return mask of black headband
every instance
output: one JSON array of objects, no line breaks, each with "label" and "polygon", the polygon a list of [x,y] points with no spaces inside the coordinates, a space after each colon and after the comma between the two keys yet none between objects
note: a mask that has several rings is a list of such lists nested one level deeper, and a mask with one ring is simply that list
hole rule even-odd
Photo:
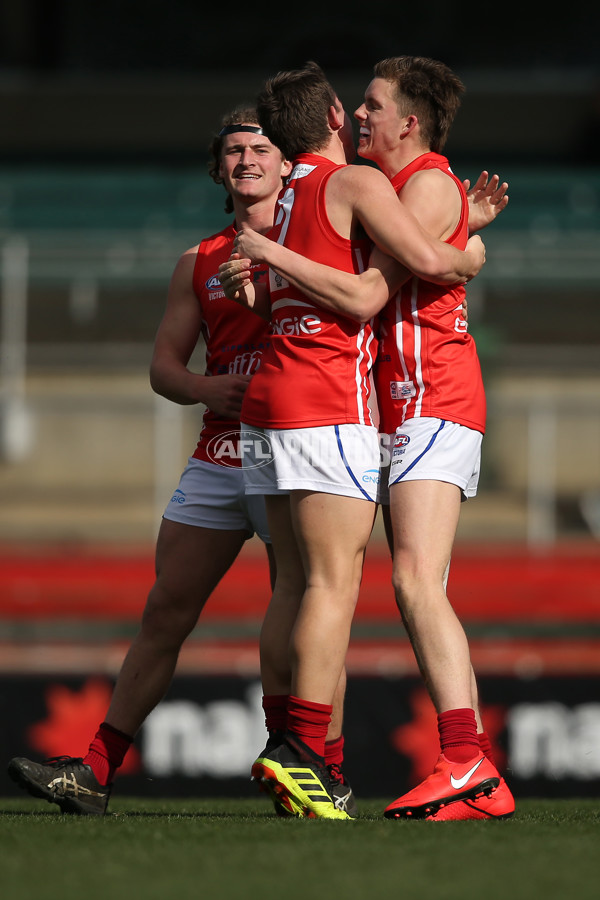
[{"label": "black headband", "polygon": [[219,133],[219,137],[229,134],[240,132],[249,132],[258,134],[262,134],[264,133],[261,127],[257,126],[249,125],[234,124],[223,127]]}]

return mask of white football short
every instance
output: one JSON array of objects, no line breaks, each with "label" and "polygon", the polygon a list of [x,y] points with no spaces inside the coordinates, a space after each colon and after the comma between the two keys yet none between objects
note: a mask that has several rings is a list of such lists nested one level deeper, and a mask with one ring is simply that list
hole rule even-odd
[{"label": "white football short", "polygon": [[255,532],[265,543],[270,543],[264,498],[257,496],[247,496],[244,487],[244,479],[241,467],[228,467],[218,465],[191,457],[181,477],[178,488],[174,492],[164,512],[164,518],[177,522],[194,526],[222,530],[247,530],[250,538]]},{"label": "white football short", "polygon": [[306,490],[340,495],[377,502],[379,497],[380,465],[381,456],[377,431],[374,427],[356,424],[344,424],[292,429],[266,429],[242,424],[240,439],[244,475],[247,494],[277,494],[297,490]]},{"label": "white football short", "polygon": [[447,482],[459,486],[464,499],[476,496],[480,470],[482,434],[474,429],[446,420],[429,417],[419,417],[405,421],[393,434],[383,436],[382,444],[388,452],[384,454],[390,466],[382,471],[382,483],[381,502],[389,505],[389,492],[385,486],[412,480],[430,480]]}]

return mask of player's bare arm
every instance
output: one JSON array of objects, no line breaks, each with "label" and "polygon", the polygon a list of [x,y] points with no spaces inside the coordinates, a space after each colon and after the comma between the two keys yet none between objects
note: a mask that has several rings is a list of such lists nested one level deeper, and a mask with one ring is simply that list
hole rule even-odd
[{"label": "player's bare arm", "polygon": [[236,243],[241,255],[249,258],[239,260],[237,264],[224,264],[220,273],[222,287],[224,280],[228,289],[233,291],[248,278],[250,260],[267,262],[271,268],[283,276],[321,306],[359,321],[368,321],[384,306],[387,300],[411,274],[395,260],[380,252],[373,252],[367,271],[357,275],[319,264],[255,232],[247,227],[242,227],[238,233]]},{"label": "player's bare arm", "polygon": [[208,376],[189,371],[188,364],[200,335],[202,319],[200,305],[194,292],[192,279],[197,250],[195,246],[181,256],[174,270],[169,288],[165,312],[157,332],[150,369],[150,380],[152,388],[155,392],[178,404],[187,405],[202,403],[218,414],[233,419],[239,418],[243,397],[251,376],[233,375]]},{"label": "player's bare arm", "polygon": [[495,174],[488,180],[488,172],[484,170],[471,189],[469,179],[464,180],[463,184],[466,190],[469,203],[469,231],[473,233],[490,224],[506,207],[509,201],[508,191],[508,183],[504,182],[500,183],[499,175]]},{"label": "player's bare arm", "polygon": [[387,178],[380,171],[367,167],[349,166],[335,174],[335,178],[343,179],[347,197],[352,204],[355,216],[378,247],[398,260],[412,272],[425,280],[440,284],[458,284],[469,280],[479,272],[485,261],[485,247],[476,235],[470,239],[464,252],[429,235],[398,198]]},{"label": "player's bare arm", "polygon": [[[454,181],[437,168],[415,173],[407,182],[401,192],[400,197],[406,208],[410,210],[424,228],[432,235],[447,240],[457,227],[462,209],[462,203],[459,191]],[[468,322],[468,310],[466,293],[462,302],[464,319]]]},{"label": "player's bare arm", "polygon": [[449,240],[459,225],[462,211],[462,200],[459,186],[441,170],[435,168],[418,171],[410,177],[398,195],[404,207],[416,218],[423,229],[430,235],[443,241]]}]

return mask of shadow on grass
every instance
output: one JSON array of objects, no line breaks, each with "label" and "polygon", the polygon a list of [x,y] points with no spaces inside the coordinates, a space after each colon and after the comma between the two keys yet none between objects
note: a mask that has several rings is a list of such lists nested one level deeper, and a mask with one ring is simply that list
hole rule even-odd
[{"label": "shadow on grass", "polygon": [[257,819],[274,820],[279,818],[269,811],[248,812],[234,811],[216,812],[212,811],[135,811],[109,812],[104,816],[92,816],[63,813],[58,810],[6,810],[0,810],[0,820],[8,818],[23,818],[38,819],[43,818],[73,820],[112,821],[126,819],[155,819],[159,820],[168,819],[178,819],[235,820],[246,819],[256,821]]}]

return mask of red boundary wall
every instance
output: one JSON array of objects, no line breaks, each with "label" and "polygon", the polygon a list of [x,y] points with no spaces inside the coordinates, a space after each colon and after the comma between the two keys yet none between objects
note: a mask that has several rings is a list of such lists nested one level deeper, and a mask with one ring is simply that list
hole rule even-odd
[{"label": "red boundary wall", "polygon": [[[560,545],[543,553],[533,554],[522,547],[486,546],[458,547],[453,557],[448,592],[460,618],[465,621],[559,622],[600,622],[600,550],[597,543],[576,546]],[[145,550],[130,554],[99,552],[27,552],[0,548],[0,619],[45,619],[138,620],[154,578],[152,553]],[[203,615],[210,619],[254,619],[262,616],[270,592],[265,559],[261,553],[244,551],[215,591]],[[358,620],[396,619],[396,613],[390,582],[390,560],[384,548],[370,548],[365,564],[363,582],[356,616]]]}]

